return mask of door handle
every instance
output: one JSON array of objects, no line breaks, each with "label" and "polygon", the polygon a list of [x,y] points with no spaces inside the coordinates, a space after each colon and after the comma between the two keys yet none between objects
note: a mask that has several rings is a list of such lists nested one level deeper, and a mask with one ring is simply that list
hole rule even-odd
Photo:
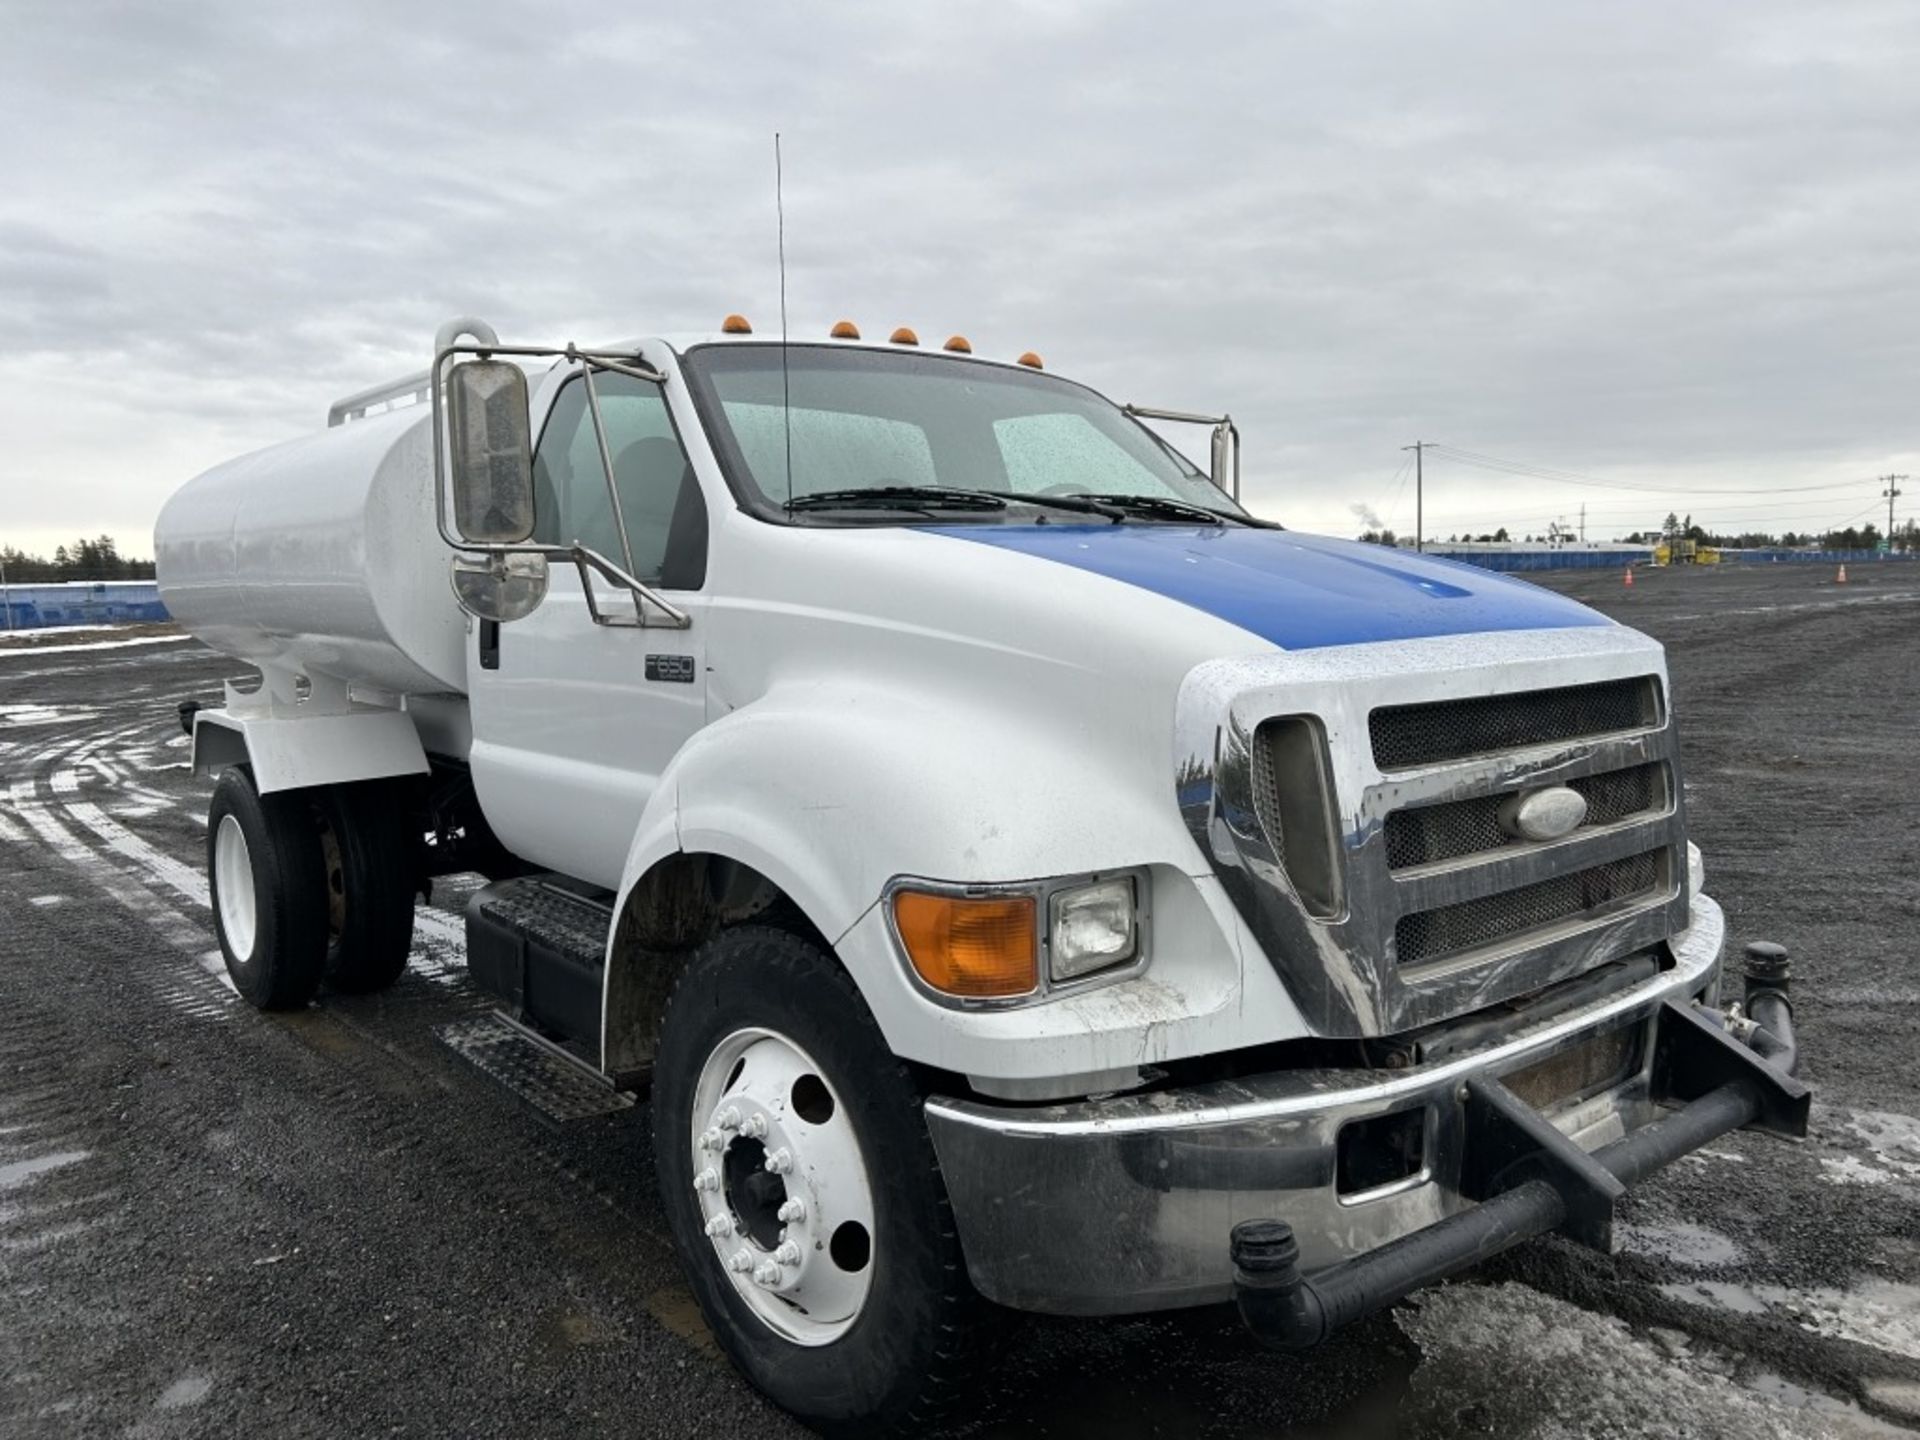
[{"label": "door handle", "polygon": [[497,620],[481,619],[480,624],[478,642],[479,662],[483,670],[495,670],[499,669],[500,624]]}]

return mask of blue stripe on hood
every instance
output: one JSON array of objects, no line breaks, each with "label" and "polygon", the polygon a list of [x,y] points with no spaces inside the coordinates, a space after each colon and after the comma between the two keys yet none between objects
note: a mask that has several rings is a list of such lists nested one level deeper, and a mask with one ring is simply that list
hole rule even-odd
[{"label": "blue stripe on hood", "polygon": [[1007,549],[1103,575],[1183,603],[1243,628],[1287,650],[1482,632],[1612,625],[1607,617],[1553,592],[1478,568],[1389,548],[1292,532],[1234,526],[1192,527],[1154,524],[921,526],[941,535]]}]

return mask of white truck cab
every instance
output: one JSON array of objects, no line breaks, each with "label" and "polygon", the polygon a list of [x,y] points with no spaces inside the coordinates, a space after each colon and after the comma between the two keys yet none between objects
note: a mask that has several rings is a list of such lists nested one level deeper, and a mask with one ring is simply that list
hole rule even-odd
[{"label": "white truck cab", "polygon": [[[1464,565],[1285,531],[1240,507],[1232,421],[1120,405],[1040,367],[838,327],[819,341],[767,341],[732,316],[720,334],[585,349],[510,345],[470,318],[443,327],[429,370],[336,404],[326,432],[216,467],[171,499],[155,534],[162,598],[185,627],[262,675],[191,717],[195,769],[217,773],[207,842],[219,940],[237,987],[263,1007],[388,985],[405,968],[416,893],[438,875],[487,876],[467,908],[469,969],[503,1011],[447,1038],[559,1115],[598,1114],[651,1087],[655,1172],[691,1284],[718,1339],[756,1385],[826,1429],[913,1430],[961,1395],[984,1305],[1107,1314],[1234,1300],[1260,1339],[1294,1348],[1498,1249],[1555,1228],[1603,1248],[1624,1186],[1733,1127],[1804,1130],[1783,954],[1753,946],[1740,1001],[1720,1008],[1724,923],[1690,844],[1661,648],[1570,599]],[[1140,420],[1195,420],[1211,427],[1211,471],[1200,471]]]}]

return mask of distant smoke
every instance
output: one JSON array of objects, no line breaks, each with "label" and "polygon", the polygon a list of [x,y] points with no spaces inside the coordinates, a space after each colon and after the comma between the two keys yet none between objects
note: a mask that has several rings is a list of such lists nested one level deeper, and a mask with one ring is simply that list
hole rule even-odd
[{"label": "distant smoke", "polygon": [[1352,513],[1370,530],[1379,531],[1386,529],[1385,523],[1371,506],[1363,503],[1355,503],[1349,507]]}]

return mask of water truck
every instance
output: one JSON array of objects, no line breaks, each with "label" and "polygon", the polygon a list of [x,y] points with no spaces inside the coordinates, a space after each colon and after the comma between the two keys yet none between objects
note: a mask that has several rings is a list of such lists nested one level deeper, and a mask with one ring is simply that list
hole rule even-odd
[{"label": "water truck", "polygon": [[[267,1009],[381,989],[405,972],[420,893],[464,877],[467,969],[499,1009],[445,1028],[448,1044],[561,1120],[650,1106],[652,1172],[689,1284],[718,1343],[756,1387],[831,1433],[916,1433],[964,1398],[998,1308],[1094,1316],[1233,1302],[1258,1341],[1292,1350],[1527,1238],[1554,1231],[1604,1251],[1627,1187],[1735,1128],[1805,1133],[1785,952],[1759,943],[1725,981],[1726,924],[1687,832],[1680,749],[1661,646],[1548,589],[1432,557],[1285,530],[1239,504],[1239,437],[1231,419],[1119,404],[1042,366],[914,336],[766,339],[732,316],[718,333],[601,346],[508,344],[471,317],[443,327],[426,370],[339,401],[323,431],[210,469],[171,497],[155,532],[161,596],[182,626],[253,672],[189,716],[194,770],[213,776],[206,850],[220,951],[241,995]],[[1206,471],[1164,437],[1198,423]]]}]

